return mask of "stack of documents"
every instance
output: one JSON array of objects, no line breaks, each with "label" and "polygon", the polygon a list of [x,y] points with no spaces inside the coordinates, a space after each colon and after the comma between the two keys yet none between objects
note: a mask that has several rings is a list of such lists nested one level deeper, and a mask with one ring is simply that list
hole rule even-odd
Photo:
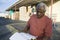
[{"label": "stack of documents", "polygon": [[12,40],[27,40],[36,39],[36,37],[28,33],[21,32],[21,33],[16,32],[16,33],[12,35],[9,39]]}]

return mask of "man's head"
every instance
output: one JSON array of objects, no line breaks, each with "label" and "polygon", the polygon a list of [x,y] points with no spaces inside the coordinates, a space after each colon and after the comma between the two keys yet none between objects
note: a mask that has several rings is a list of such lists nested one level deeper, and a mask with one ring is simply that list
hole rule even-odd
[{"label": "man's head", "polygon": [[46,9],[46,5],[45,4],[41,2],[42,3],[38,3],[36,7],[37,15],[38,18],[40,18],[44,16],[45,14]]}]

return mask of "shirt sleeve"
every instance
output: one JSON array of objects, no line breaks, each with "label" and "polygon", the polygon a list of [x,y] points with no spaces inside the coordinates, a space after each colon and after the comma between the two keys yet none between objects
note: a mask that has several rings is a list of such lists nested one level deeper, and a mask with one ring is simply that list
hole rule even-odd
[{"label": "shirt sleeve", "polygon": [[45,29],[45,36],[50,37],[52,36],[52,21],[50,20],[47,25]]}]

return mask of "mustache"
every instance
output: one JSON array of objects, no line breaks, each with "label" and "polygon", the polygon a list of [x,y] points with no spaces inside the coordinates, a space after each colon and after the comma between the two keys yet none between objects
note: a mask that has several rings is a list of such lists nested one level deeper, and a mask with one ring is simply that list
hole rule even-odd
[{"label": "mustache", "polygon": [[46,12],[46,10],[38,10],[40,9],[36,10],[36,12]]}]

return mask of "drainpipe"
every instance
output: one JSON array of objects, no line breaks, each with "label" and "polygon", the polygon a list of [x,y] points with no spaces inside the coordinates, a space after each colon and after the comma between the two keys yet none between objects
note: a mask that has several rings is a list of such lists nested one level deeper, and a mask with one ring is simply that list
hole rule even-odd
[{"label": "drainpipe", "polygon": [[52,19],[52,12],[53,4],[53,0],[51,0],[51,12],[50,15]]},{"label": "drainpipe", "polygon": [[[53,4],[53,0],[51,0],[51,14],[50,15],[52,20],[52,16]],[[56,19],[55,15],[53,20],[54,24],[54,28],[55,27]]]}]

